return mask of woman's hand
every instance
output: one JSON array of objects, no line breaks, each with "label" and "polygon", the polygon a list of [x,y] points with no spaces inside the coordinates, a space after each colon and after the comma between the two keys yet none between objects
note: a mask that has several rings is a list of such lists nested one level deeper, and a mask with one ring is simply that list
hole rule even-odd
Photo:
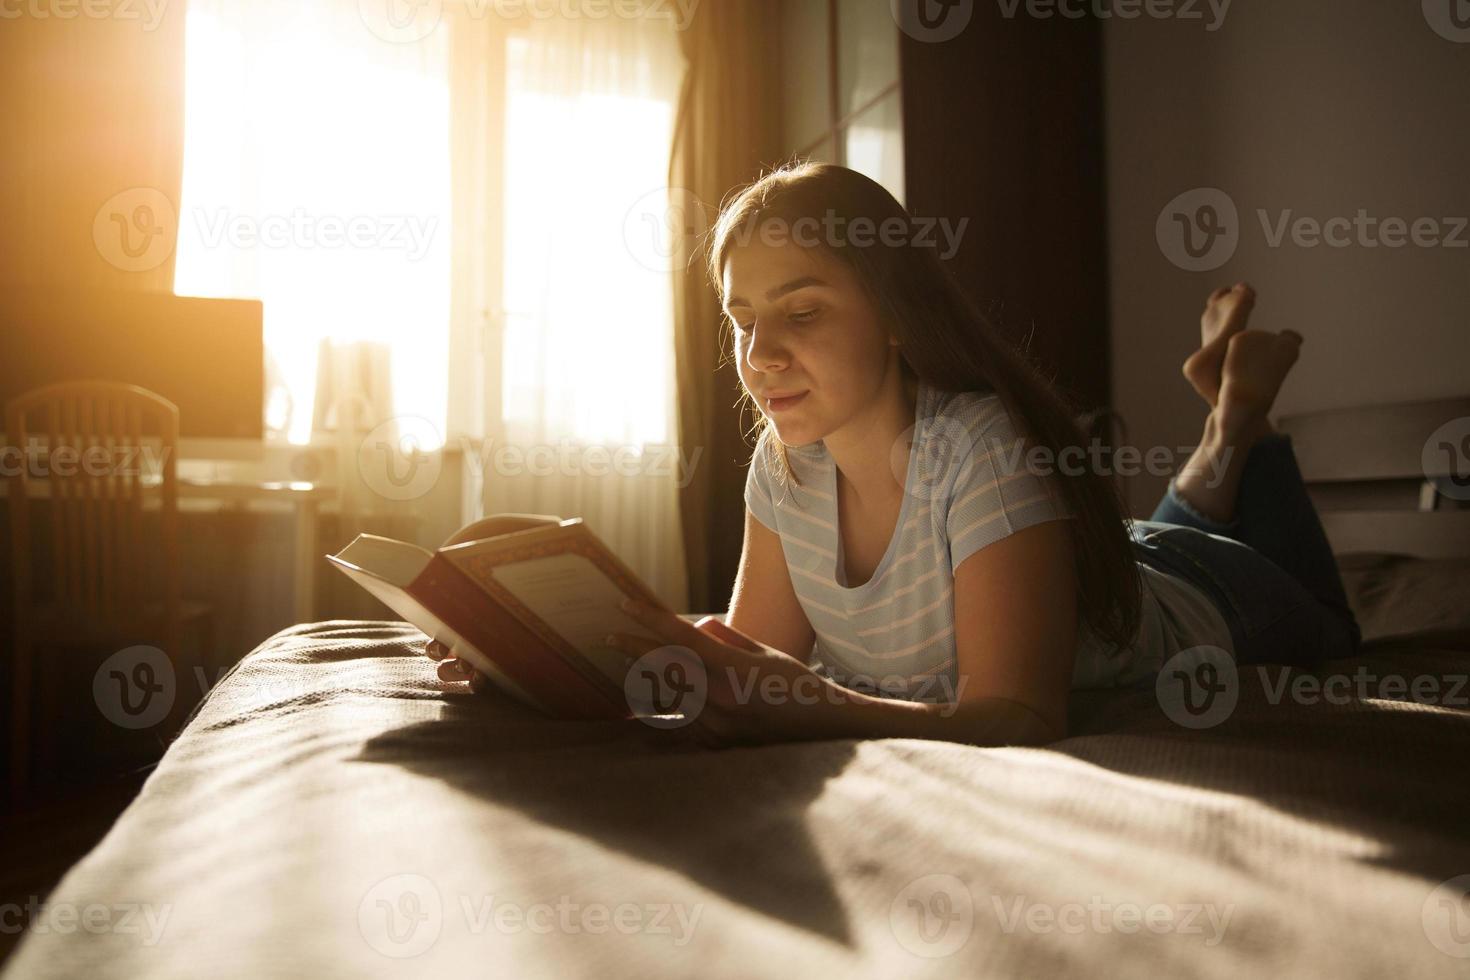
[{"label": "woman's hand", "polygon": [[[546,515],[510,514],[497,514],[476,521],[459,530],[444,542],[445,547],[470,541],[475,541],[560,522],[562,518]],[[431,637],[424,652],[439,664],[437,671],[439,678],[447,682],[468,681],[471,690],[477,693],[489,687],[489,680],[467,661],[453,656],[450,648]]]},{"label": "woman's hand", "polygon": [[[681,666],[678,682],[684,694],[693,698],[691,714],[705,741],[717,744],[739,744],[837,737],[842,704],[859,695],[816,673],[802,661],[747,637],[712,616],[692,625],[681,617],[633,602],[624,609],[661,640],[621,633],[611,634],[609,644],[637,658],[660,649],[659,659]],[[649,684],[657,683],[661,671],[656,663]]]},{"label": "woman's hand", "polygon": [[425,648],[426,655],[438,662],[437,674],[440,679],[448,682],[467,681],[471,691],[478,693],[489,686],[488,678],[472,666],[469,661],[454,657],[450,649],[438,640],[430,639]]}]

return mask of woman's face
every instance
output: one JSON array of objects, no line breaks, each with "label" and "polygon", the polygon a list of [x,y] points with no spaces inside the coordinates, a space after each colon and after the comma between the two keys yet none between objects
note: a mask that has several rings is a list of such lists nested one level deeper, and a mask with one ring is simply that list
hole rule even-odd
[{"label": "woman's face", "polygon": [[[778,437],[787,446],[804,446],[825,438],[858,417],[879,395],[896,342],[880,322],[879,314],[850,268],[821,250],[790,242],[774,245],[753,241],[732,249],[723,264],[725,312],[732,323],[735,357],[741,381],[774,426]],[[801,396],[793,401],[773,400],[771,396]]]}]

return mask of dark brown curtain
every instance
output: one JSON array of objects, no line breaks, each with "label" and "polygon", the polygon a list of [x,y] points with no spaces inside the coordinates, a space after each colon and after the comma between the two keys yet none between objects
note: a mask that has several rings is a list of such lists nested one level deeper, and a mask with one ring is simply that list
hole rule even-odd
[{"label": "dark brown curtain", "polygon": [[958,253],[948,263],[965,288],[1084,410],[1107,405],[1110,392],[1105,175],[1103,161],[1101,26],[1098,20],[1009,16],[997,5],[976,3],[969,23],[954,39],[929,44],[904,35],[900,43],[907,205],[914,215],[969,219]]},{"label": "dark brown curtain", "polygon": [[[88,17],[80,8],[68,19],[22,13],[5,21],[0,33],[0,143],[5,148],[0,194],[0,255],[0,282],[172,292],[183,152],[185,3],[169,3],[154,24],[145,3],[131,6],[137,17]],[[129,229],[128,251],[123,250],[123,227]],[[148,252],[142,248],[147,234],[155,235]]]},{"label": "dark brown curtain", "polygon": [[779,155],[779,51],[773,31],[779,22],[779,0],[724,0],[701,4],[680,40],[688,66],[681,93],[670,167],[671,209],[685,225],[682,260],[674,272],[676,361],[679,443],[687,459],[701,452],[690,483],[680,496],[692,611],[724,613],[728,605],[743,538],[743,490],[750,449],[744,439],[737,409],[740,387],[733,362],[721,365],[719,304],[702,267],[703,232],[711,226],[716,209],[730,191],[758,177]]}]

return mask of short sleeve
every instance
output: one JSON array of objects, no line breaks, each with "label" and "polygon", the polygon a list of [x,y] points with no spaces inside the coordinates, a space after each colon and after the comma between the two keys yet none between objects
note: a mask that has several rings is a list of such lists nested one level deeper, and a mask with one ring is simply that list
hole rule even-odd
[{"label": "short sleeve", "polygon": [[983,408],[958,413],[950,424],[964,424],[970,445],[946,494],[949,504],[946,525],[952,571],[978,550],[1031,525],[1074,516],[1063,495],[1058,475],[1028,466],[1027,455],[1034,443],[1022,440],[1010,417],[995,397],[983,401]]},{"label": "short sleeve", "polygon": [[758,442],[748,470],[744,494],[746,505],[750,513],[763,525],[774,532],[777,532],[775,512],[769,472],[765,460],[765,439]]}]

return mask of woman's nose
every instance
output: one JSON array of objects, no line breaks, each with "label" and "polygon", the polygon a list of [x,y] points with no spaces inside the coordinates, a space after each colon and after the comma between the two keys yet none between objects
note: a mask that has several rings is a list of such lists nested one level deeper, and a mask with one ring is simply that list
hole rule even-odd
[{"label": "woman's nose", "polygon": [[753,328],[753,332],[746,356],[748,365],[756,370],[763,371],[783,367],[789,358],[784,344],[779,337],[774,336],[772,330],[757,323]]}]

